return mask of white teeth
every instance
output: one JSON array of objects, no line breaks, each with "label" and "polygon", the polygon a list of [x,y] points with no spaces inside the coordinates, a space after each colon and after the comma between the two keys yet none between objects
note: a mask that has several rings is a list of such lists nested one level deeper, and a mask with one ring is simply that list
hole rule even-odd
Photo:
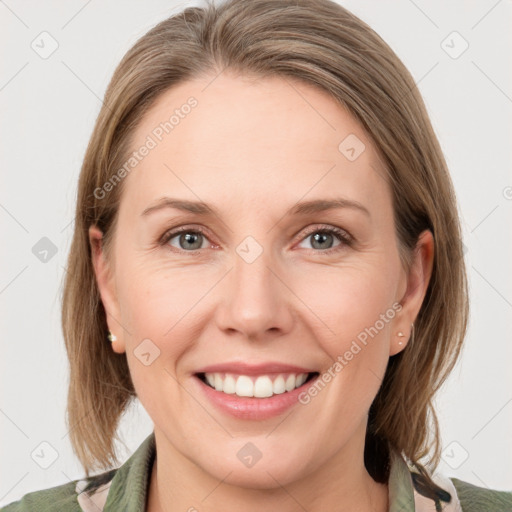
[{"label": "white teeth", "polygon": [[298,387],[302,385],[307,379],[308,374],[300,374],[297,379],[296,387]]},{"label": "white teeth", "polygon": [[280,394],[291,391],[303,385],[307,379],[308,373],[280,375],[275,376],[263,375],[256,377],[252,377],[244,375],[237,376],[232,374],[216,373],[206,373],[205,378],[208,384],[213,388],[228,394],[235,394],[241,397],[250,397],[263,398],[270,397],[276,394]]},{"label": "white teeth", "polygon": [[269,397],[273,395],[273,385],[271,379],[267,376],[259,376],[254,384],[254,396],[260,398]]},{"label": "white teeth", "polygon": [[235,394],[236,390],[236,382],[232,375],[227,375],[225,379],[224,378],[223,388],[223,392],[229,394]]},{"label": "white teeth", "polygon": [[286,391],[291,391],[295,388],[296,384],[296,379],[295,375],[291,374],[293,375],[289,375],[286,381],[285,386]]},{"label": "white teeth", "polygon": [[279,375],[275,380],[273,384],[273,393],[276,394],[281,394],[285,392],[286,390],[285,385],[285,381],[282,375]]},{"label": "white teeth", "polygon": [[254,388],[252,380],[248,377],[243,375],[238,377],[236,384],[235,392],[238,396],[245,397],[250,397],[254,396]]}]

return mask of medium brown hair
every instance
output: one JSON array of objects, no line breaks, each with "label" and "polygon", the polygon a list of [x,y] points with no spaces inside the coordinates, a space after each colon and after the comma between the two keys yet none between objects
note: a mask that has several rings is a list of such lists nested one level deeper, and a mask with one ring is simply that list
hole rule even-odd
[{"label": "medium brown hair", "polygon": [[438,426],[432,400],[456,362],[466,332],[468,312],[467,283],[456,198],[443,154],[412,76],[392,50],[367,24],[331,0],[230,0],[221,4],[190,8],[161,22],[137,41],[120,62],[110,82],[84,158],[79,181],[74,232],[63,293],[63,332],[70,364],[70,380],[67,409],[71,443],[88,476],[93,467],[108,468],[117,463],[114,446],[119,420],[135,393],[125,354],[114,354],[107,338],[107,324],[94,273],[87,229],[94,224],[102,230],[108,256],[124,182],[112,188],[107,197],[98,198],[94,191],[110,180],[126,160],[135,128],[159,95],[175,85],[202,76],[214,77],[226,69],[244,76],[294,78],[325,91],[359,121],[373,141],[386,170],[391,187],[397,236],[404,268],[408,268],[419,234],[427,228],[433,233],[435,244],[433,271],[422,307],[414,323],[414,337],[402,352],[390,358],[383,382],[370,410],[365,449],[365,463],[371,475],[378,481],[387,480],[389,446],[400,451],[423,471],[422,459],[435,468],[441,455]]}]

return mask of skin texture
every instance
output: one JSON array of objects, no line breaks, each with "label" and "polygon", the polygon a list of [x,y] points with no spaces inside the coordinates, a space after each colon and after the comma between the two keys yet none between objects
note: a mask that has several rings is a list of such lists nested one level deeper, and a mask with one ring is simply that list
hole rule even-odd
[{"label": "skin texture", "polygon": [[[224,72],[211,83],[212,77],[185,82],[164,93],[140,122],[133,140],[133,149],[140,147],[153,130],[192,95],[199,103],[125,178],[111,260],[106,259],[101,246],[101,232],[92,225],[89,233],[98,283],[110,330],[118,337],[112,349],[126,355],[138,397],[154,423],[158,454],[150,482],[148,510],[253,511],[339,510],[384,511],[388,508],[387,486],[375,483],[364,468],[363,453],[368,410],[378,390],[390,356],[405,348],[431,276],[434,243],[430,232],[422,232],[409,274],[401,265],[395,231],[391,193],[375,149],[359,123],[325,93],[304,83],[281,78],[252,80]],[[218,410],[204,397],[194,373],[202,366],[229,361],[280,362],[326,371],[350,348],[352,341],[397,302],[403,307],[308,405],[297,404],[278,417],[256,422],[234,418]],[[205,217],[168,208],[143,216],[141,212],[163,196],[206,202],[218,208],[218,216]],[[286,215],[298,201],[343,197],[361,203],[370,214],[349,208],[302,215]],[[178,235],[162,245],[157,242],[171,227],[205,228],[195,252]],[[348,134],[355,134],[366,146],[356,161],[349,161],[337,147]],[[150,339],[161,351],[159,356],[147,367],[133,353],[143,339]],[[317,246],[312,236],[324,227],[335,226],[347,231],[355,240],[348,245],[333,235]],[[264,252],[250,264],[235,250],[248,235],[256,239]],[[251,469],[240,462],[236,453],[250,441],[263,455]]]}]

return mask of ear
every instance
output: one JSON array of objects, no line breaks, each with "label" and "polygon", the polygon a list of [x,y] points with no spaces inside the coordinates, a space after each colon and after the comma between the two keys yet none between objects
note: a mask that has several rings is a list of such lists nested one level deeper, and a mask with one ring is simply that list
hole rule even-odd
[{"label": "ear", "polygon": [[92,255],[94,270],[97,284],[106,314],[108,327],[111,333],[115,335],[117,339],[112,344],[113,350],[117,353],[121,353],[125,352],[124,330],[119,322],[120,314],[113,272],[111,267],[106,259],[103,247],[103,232],[95,226],[91,226],[88,231]]},{"label": "ear", "polygon": [[[434,241],[433,236],[430,230],[425,230],[420,235],[413,253],[409,272],[405,279],[405,293],[400,301],[402,309],[397,317],[390,345],[390,356],[398,353],[405,348],[413,333],[412,326],[420,310],[429,284],[433,268],[434,254]],[[396,333],[401,332],[405,335],[401,338]]]}]

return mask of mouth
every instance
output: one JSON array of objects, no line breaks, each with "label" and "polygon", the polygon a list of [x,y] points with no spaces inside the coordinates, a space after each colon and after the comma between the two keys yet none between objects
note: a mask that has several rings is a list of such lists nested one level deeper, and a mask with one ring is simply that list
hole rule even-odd
[{"label": "mouth", "polygon": [[319,376],[319,372],[301,373],[284,373],[253,375],[247,375],[219,372],[213,373],[196,373],[195,376],[205,385],[217,391],[227,395],[234,395],[245,398],[268,398],[277,395],[285,394],[305,386],[311,381]]}]

